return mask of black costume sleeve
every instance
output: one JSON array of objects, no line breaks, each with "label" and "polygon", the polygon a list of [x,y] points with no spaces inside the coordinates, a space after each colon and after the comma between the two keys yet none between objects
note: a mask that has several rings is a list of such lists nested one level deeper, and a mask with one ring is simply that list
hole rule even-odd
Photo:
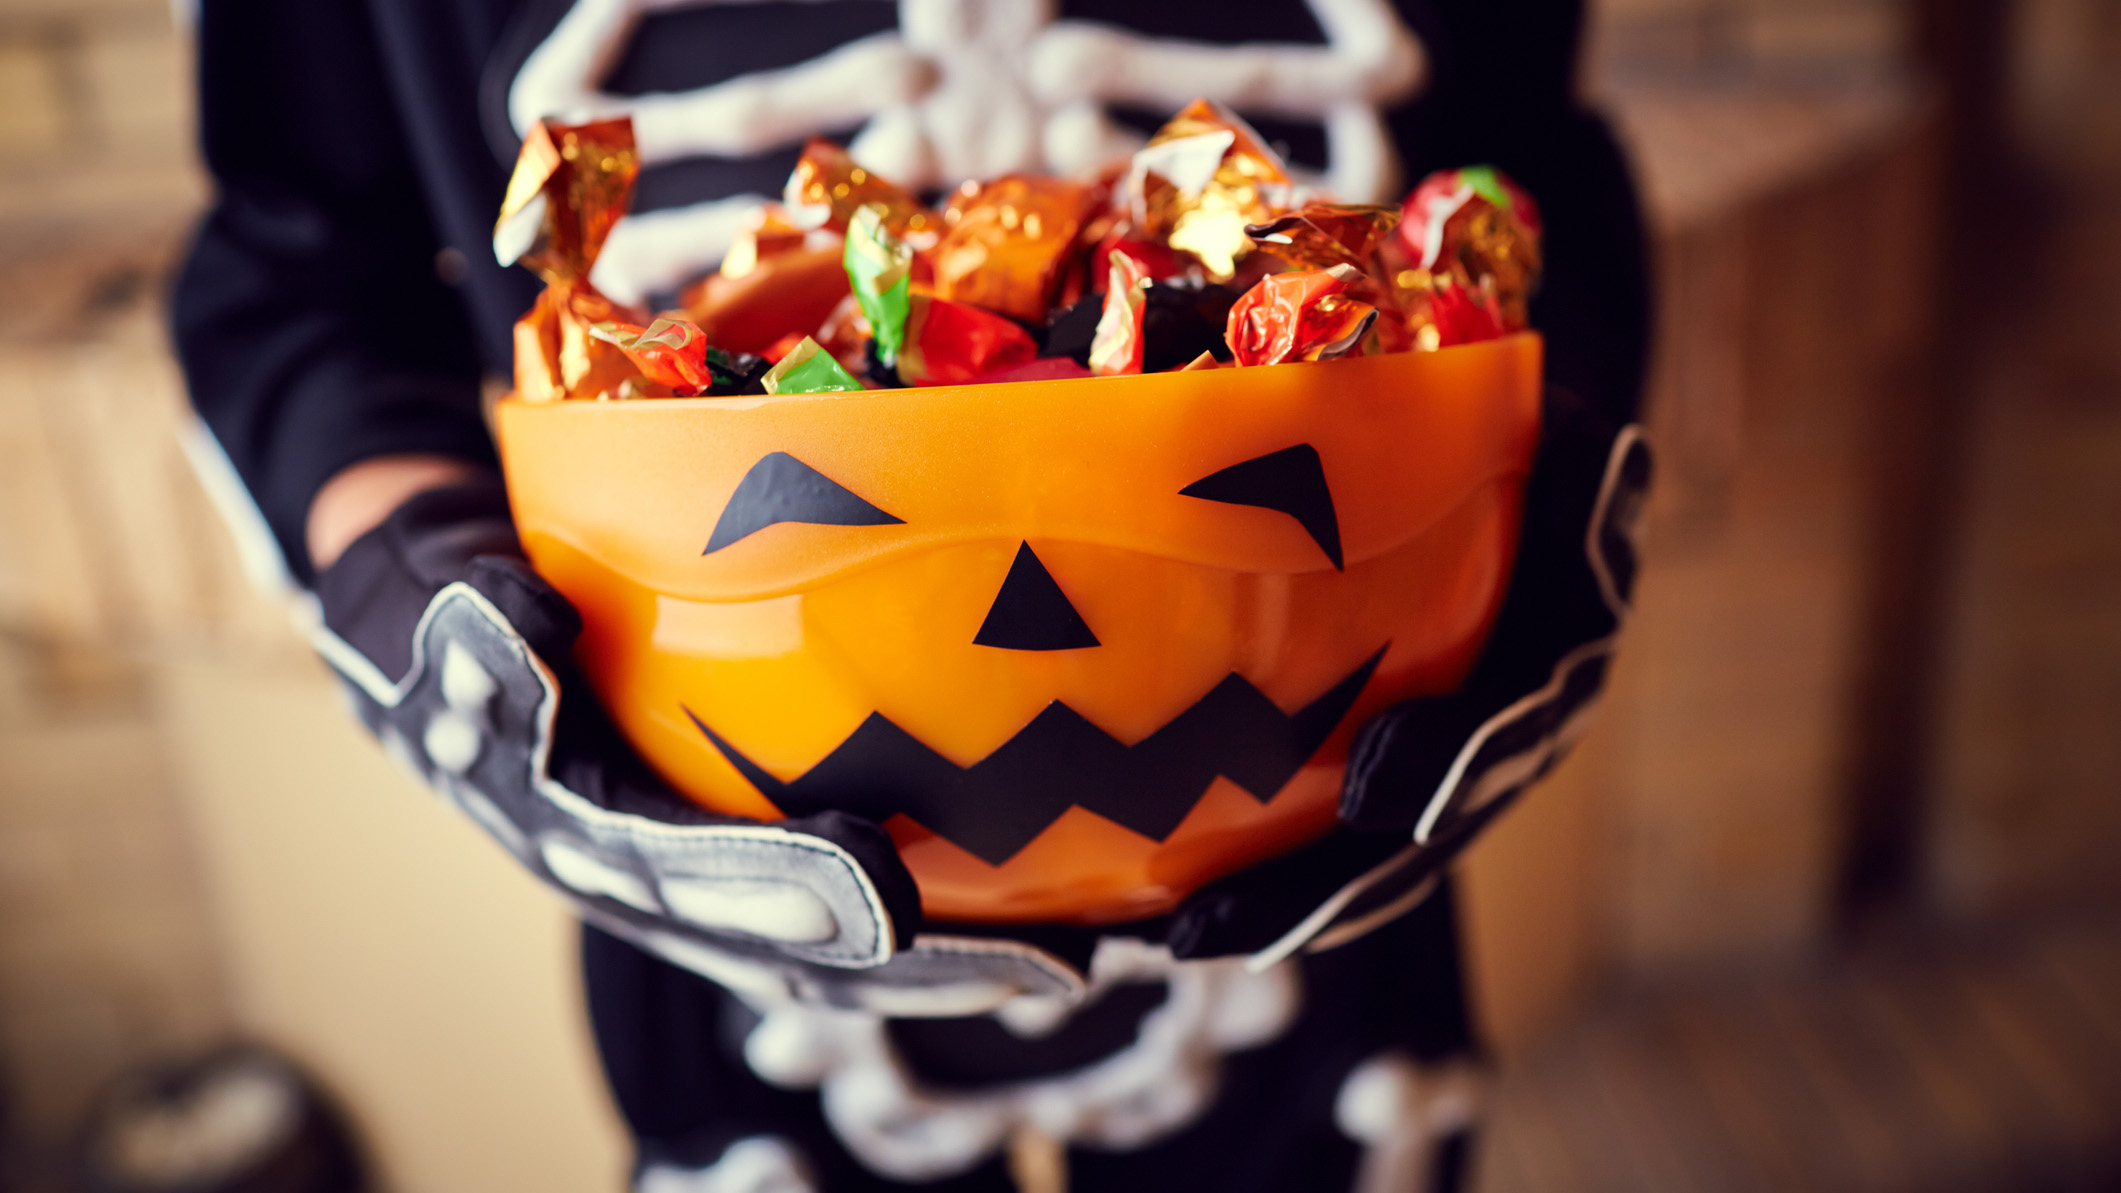
[{"label": "black costume sleeve", "polygon": [[479,371],[463,303],[437,273],[437,243],[366,12],[356,0],[207,0],[197,29],[203,146],[218,192],[174,295],[174,336],[194,404],[259,506],[297,580],[311,577],[302,529],[312,497],[335,472],[366,457],[397,452],[436,453],[489,463],[494,453],[478,409]]}]

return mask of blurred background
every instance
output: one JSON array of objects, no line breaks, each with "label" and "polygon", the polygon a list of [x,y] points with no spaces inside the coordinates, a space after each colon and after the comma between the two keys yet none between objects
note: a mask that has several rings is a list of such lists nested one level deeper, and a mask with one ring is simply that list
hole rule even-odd
[{"label": "blurred background", "polygon": [[[1584,84],[1631,149],[1655,232],[1660,311],[1650,423],[1661,456],[1637,609],[1597,730],[1571,761],[1473,852],[1463,869],[1482,1013],[1500,1060],[1480,1173],[1482,1190],[1965,1190],[2121,1188],[2121,4],[2089,0],[1597,0]],[[239,1036],[277,1044],[312,1069],[347,1110],[392,1192],[616,1190],[626,1158],[579,1019],[568,919],[498,852],[397,773],[356,730],[279,606],[259,594],[186,459],[186,414],[163,330],[163,293],[208,190],[194,158],[187,38],[164,0],[0,0],[0,1188],[67,1190],[62,1156],[102,1083],[128,1066]]]}]

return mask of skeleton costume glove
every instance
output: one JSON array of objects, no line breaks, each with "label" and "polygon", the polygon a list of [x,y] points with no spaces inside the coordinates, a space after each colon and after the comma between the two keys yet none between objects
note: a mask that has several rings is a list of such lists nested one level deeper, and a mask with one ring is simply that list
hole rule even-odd
[{"label": "skeleton costume glove", "polygon": [[1346,942],[1399,915],[1423,898],[1445,865],[1521,791],[1549,771],[1581,734],[1627,614],[1635,570],[1634,527],[1650,477],[1650,454],[1637,425],[1620,426],[1565,389],[1550,386],[1544,401],[1541,443],[1526,493],[1523,525],[1510,586],[1484,651],[1457,691],[1403,703],[1366,723],[1351,750],[1335,832],[1303,849],[1230,876],[1198,892],[1177,911],[1167,939],[1181,958],[1248,953],[1263,961]]},{"label": "skeleton costume glove", "polygon": [[324,616],[317,647],[346,682],[359,715],[392,755],[480,824],[534,874],[566,895],[586,919],[681,966],[758,995],[813,992],[849,972],[881,966],[910,941],[919,919],[919,897],[888,836],[873,823],[833,812],[770,825],[710,815],[674,794],[637,758],[587,691],[570,653],[582,626],[574,609],[524,563],[497,477],[417,495],[348,549],[315,586]]}]

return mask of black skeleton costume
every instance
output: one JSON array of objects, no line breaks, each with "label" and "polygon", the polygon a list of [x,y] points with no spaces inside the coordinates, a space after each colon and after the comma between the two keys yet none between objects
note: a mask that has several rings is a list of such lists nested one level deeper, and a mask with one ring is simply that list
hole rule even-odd
[{"label": "black skeleton costume", "polygon": [[[1480,1093],[1444,863],[1573,741],[1598,691],[1632,585],[1631,527],[1649,465],[1632,419],[1641,384],[1646,312],[1640,224],[1618,150],[1571,94],[1580,4],[1426,0],[1123,4],[1108,0],[527,0],[206,0],[199,34],[205,150],[220,190],[176,293],[176,337],[199,413],[295,584],[315,593],[316,641],[384,746],[580,909],[592,1020],[614,1093],[640,1145],[636,1187],[653,1193],[1011,1187],[1002,1158],[1012,1138],[1057,1140],[1079,1189],[1455,1189]],[[808,134],[841,135],[878,172],[926,189],[1016,169],[1075,171],[1125,153],[1156,120],[1198,95],[1236,107],[1346,200],[1392,200],[1430,168],[1487,160],[1517,177],[1544,205],[1549,275],[1532,313],[1548,340],[1550,389],[1518,563],[1492,639],[1462,690],[1392,709],[1359,736],[1334,833],[1199,892],[1167,917],[1100,929],[931,923],[882,829],[837,811],[766,825],[710,815],[672,794],[621,742],[572,666],[575,613],[523,563],[495,478],[417,496],[318,575],[301,547],[309,499],[341,468],[377,455],[425,451],[493,465],[479,406],[480,377],[509,371],[509,325],[534,299],[536,279],[495,263],[488,239],[520,133],[536,120],[630,112],[646,167],[637,204],[600,257],[594,281],[623,300],[662,295],[713,265],[755,197],[775,193]]]}]

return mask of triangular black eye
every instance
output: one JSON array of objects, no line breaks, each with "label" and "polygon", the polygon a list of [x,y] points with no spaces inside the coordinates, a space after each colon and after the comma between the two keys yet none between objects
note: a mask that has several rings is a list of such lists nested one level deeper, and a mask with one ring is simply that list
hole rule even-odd
[{"label": "triangular black eye", "polygon": [[1020,545],[1009,572],[974,640],[976,645],[1024,651],[1047,651],[1097,647],[1100,642],[1026,542]]},{"label": "triangular black eye", "polygon": [[1293,517],[1315,540],[1338,571],[1344,566],[1336,513],[1318,453],[1310,444],[1300,444],[1224,468],[1182,489],[1180,494],[1211,501],[1272,509]]},{"label": "triangular black eye", "polygon": [[773,452],[760,460],[746,473],[717,522],[702,554],[711,554],[771,525],[787,522],[852,526],[897,524],[902,522],[785,452]]}]

